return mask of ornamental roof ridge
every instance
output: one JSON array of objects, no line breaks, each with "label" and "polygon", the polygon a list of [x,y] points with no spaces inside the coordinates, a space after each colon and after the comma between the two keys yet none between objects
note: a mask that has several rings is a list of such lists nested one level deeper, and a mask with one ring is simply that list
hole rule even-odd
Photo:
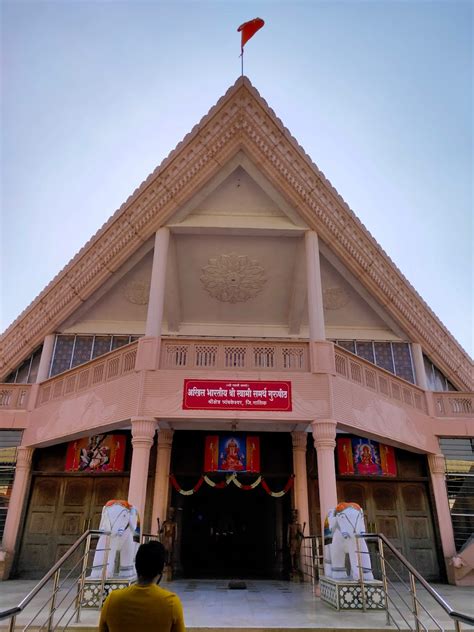
[{"label": "ornamental roof ridge", "polygon": [[364,276],[365,284],[400,322],[413,340],[423,340],[427,349],[442,368],[455,375],[452,381],[469,385],[472,381],[472,367],[468,355],[409,282],[342,197],[276,115],[248,78],[244,76],[239,78],[88,241],[0,337],[3,355],[0,359],[0,370],[3,374],[13,368],[108,278],[159,226],[164,224],[180,205],[187,199],[240,148],[244,148],[285,193],[299,213],[314,226],[336,254]]}]

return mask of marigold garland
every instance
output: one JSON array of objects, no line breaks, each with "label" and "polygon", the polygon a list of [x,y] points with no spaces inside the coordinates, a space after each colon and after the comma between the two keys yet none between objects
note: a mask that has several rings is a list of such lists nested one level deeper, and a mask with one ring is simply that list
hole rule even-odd
[{"label": "marigold garland", "polygon": [[261,484],[266,493],[275,498],[279,498],[285,495],[292,487],[294,483],[294,475],[291,475],[287,483],[283,489],[277,492],[271,491],[263,476],[259,475],[257,479],[252,484],[242,484],[237,478],[237,474],[234,472],[226,476],[225,480],[216,483],[205,474],[201,476],[194,487],[188,490],[183,490],[177,481],[174,475],[170,473],[170,481],[176,491],[182,495],[187,496],[192,495],[198,491],[205,481],[210,487],[217,489],[222,489],[231,483],[233,483],[240,489],[247,491],[254,489]]}]

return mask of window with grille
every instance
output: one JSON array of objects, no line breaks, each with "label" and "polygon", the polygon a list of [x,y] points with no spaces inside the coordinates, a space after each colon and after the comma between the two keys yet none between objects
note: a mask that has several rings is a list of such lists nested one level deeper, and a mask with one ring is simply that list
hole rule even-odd
[{"label": "window with grille", "polygon": [[137,340],[140,336],[134,335],[69,335],[61,334],[56,336],[56,340],[50,372],[51,377],[87,362],[100,356]]},{"label": "window with grille", "polygon": [[415,383],[414,370],[410,346],[407,342],[375,341],[341,340],[334,341],[341,347],[374,364],[402,378],[411,383]]},{"label": "window with grille", "polygon": [[456,549],[459,553],[462,548],[474,535],[474,438],[440,438],[440,447],[446,459],[446,481],[448,497],[455,539]]}]

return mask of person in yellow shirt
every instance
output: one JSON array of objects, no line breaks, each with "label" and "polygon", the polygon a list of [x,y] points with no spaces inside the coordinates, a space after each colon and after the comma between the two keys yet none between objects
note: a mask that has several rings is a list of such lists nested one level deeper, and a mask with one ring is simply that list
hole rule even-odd
[{"label": "person in yellow shirt", "polygon": [[161,588],[157,585],[161,579],[166,555],[163,545],[156,541],[151,541],[140,546],[136,554],[135,563],[138,578],[137,583],[127,588],[113,591],[109,594],[102,607],[99,625],[99,632],[185,632],[185,628],[182,605],[178,595]]}]

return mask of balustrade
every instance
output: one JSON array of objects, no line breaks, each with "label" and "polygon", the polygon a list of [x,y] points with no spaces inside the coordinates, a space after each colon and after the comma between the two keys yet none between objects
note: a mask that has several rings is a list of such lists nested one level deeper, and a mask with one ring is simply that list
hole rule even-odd
[{"label": "balustrade", "polygon": [[341,376],[349,380],[392,399],[427,413],[427,407],[425,395],[423,390],[393,375],[389,372],[376,366],[369,362],[341,348],[336,346],[335,351],[335,359],[336,373]]},{"label": "balustrade", "polygon": [[309,371],[308,354],[308,344],[278,341],[266,342],[241,341],[237,342],[223,341],[215,341],[209,342],[186,340],[164,340],[162,344],[160,369],[185,369],[202,368],[214,370],[254,370],[277,371]]},{"label": "balustrade", "polygon": [[39,390],[38,407],[50,401],[82,391],[134,371],[138,342],[129,344],[66,372],[58,375],[42,383]]},{"label": "balustrade", "polygon": [[26,410],[27,406],[29,393],[31,389],[32,384],[0,384],[0,409],[21,410]]},{"label": "balustrade", "polygon": [[451,417],[456,416],[473,418],[474,414],[474,396],[472,393],[452,392],[437,392],[433,394],[435,406],[436,415],[442,417]]}]

